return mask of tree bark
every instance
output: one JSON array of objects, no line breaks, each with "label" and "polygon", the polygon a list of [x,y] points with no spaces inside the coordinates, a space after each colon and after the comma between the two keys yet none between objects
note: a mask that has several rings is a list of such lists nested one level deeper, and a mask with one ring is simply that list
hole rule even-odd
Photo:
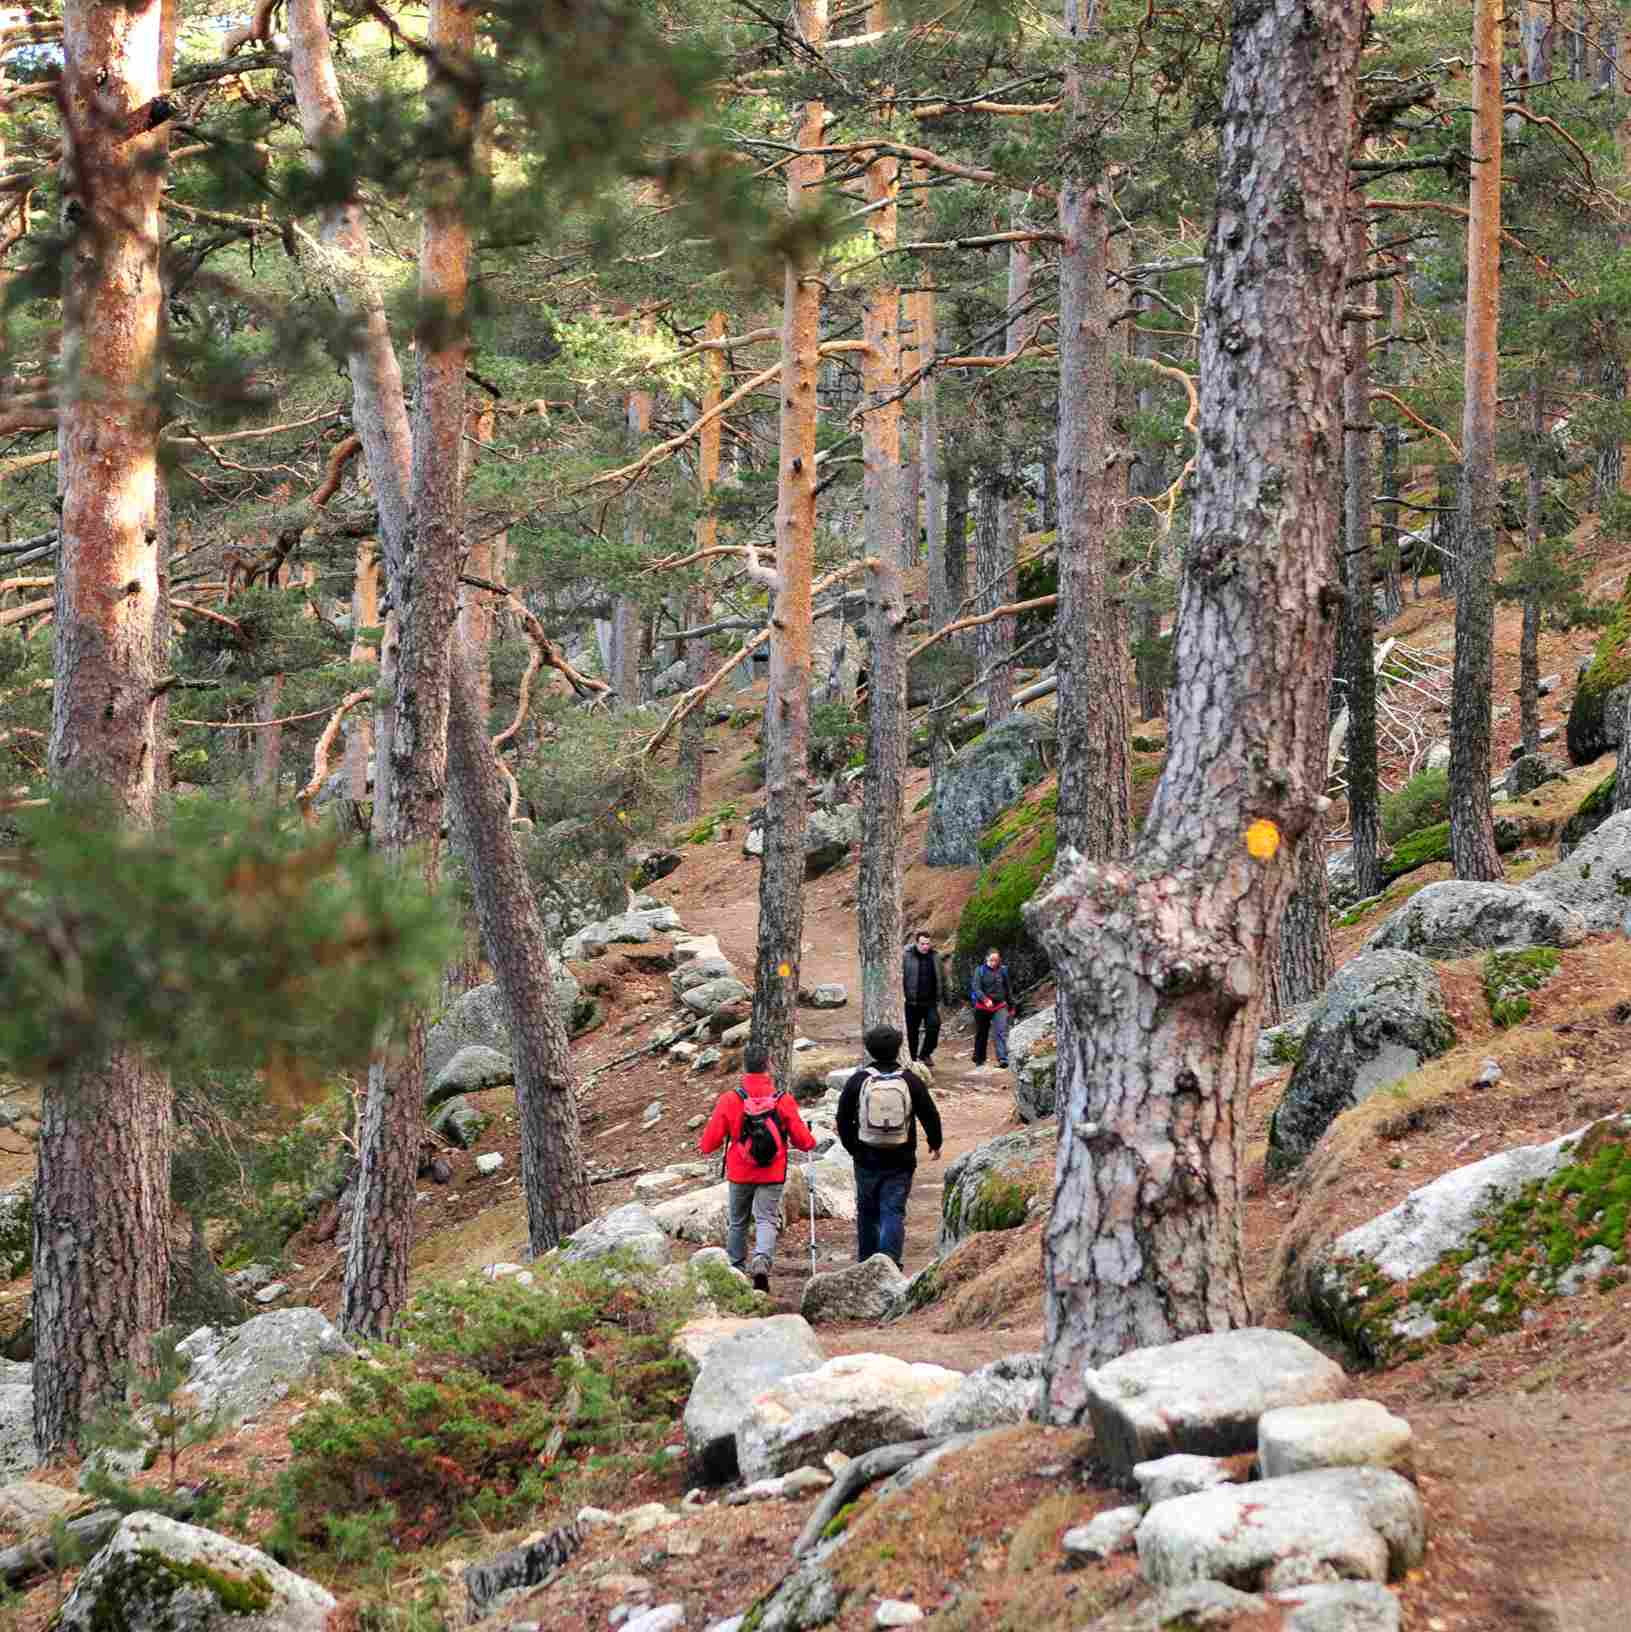
[{"label": "tree bark", "polygon": [[1330,931],[1329,880],[1326,864],[1326,823],[1324,817],[1317,818],[1297,846],[1295,884],[1280,925],[1277,952],[1269,964],[1270,993],[1265,1009],[1264,1024],[1280,1022],[1296,1007],[1316,999],[1330,981],[1333,971]]},{"label": "tree bark", "polygon": [[[459,197],[474,146],[475,112],[446,68],[474,55],[475,13],[455,0],[432,0],[429,43],[437,54],[427,90],[434,117],[441,121],[451,156],[430,184],[420,244],[420,305],[426,316],[418,336],[419,369],[408,519],[394,595],[401,630],[389,757],[391,798],[384,829],[387,847],[399,853],[417,849],[427,885],[439,880],[446,795],[450,650],[457,612],[457,576],[464,545],[463,461],[469,238]],[[425,1012],[414,1009],[399,1021],[400,1035],[371,1067],[361,1136],[357,1190],[342,1293],[341,1318],[345,1330],[382,1338],[406,1301],[419,1150],[423,1128]]]},{"label": "tree bark", "polygon": [[[699,513],[694,536],[699,552],[717,544],[718,521],[714,506],[714,491],[719,478],[722,428],[718,417],[706,422],[698,438]],[[681,804],[685,818],[695,821],[701,814],[706,715],[700,708],[687,715],[681,727],[679,762],[682,783]],[[699,411],[705,417],[716,410],[722,396],[726,359],[721,349],[704,353],[705,385]],[[687,689],[701,685],[707,679],[711,650],[706,636],[684,642]],[[687,599],[687,627],[700,627],[708,621],[710,603],[705,581],[706,563],[699,570],[705,582]],[[706,322],[705,339],[722,340],[727,333],[725,312],[714,312]]]},{"label": "tree bark", "polygon": [[[1128,726],[1122,617],[1113,592],[1109,550],[1120,521],[1106,470],[1111,385],[1107,291],[1108,215],[1103,178],[1080,168],[1066,177],[1060,192],[1060,279],[1058,436],[1058,601],[1054,625],[1058,657],[1058,843],[1092,859],[1112,859],[1127,852],[1132,830]],[[1068,72],[1064,94],[1076,126],[1086,122],[1080,73]],[[1080,39],[1084,25],[1078,0],[1065,0],[1065,25],[1072,39]]]},{"label": "tree bark", "polygon": [[[611,661],[609,677],[614,695],[623,707],[636,708],[640,705],[640,611],[638,602],[631,597],[619,596],[614,602],[611,637]],[[631,452],[637,452],[650,431],[654,397],[650,391],[636,390],[628,394],[626,409],[627,440]],[[624,501],[624,540],[631,560],[641,555],[645,532],[638,490],[632,490]],[[651,319],[644,319],[641,325],[641,333],[650,333]]]},{"label": "tree bark", "polygon": [[[1371,534],[1372,495],[1369,428],[1370,415],[1369,324],[1361,320],[1346,324],[1348,357],[1345,386],[1344,474],[1345,492],[1343,581],[1345,592],[1340,648],[1345,697],[1349,713],[1347,740],[1349,823],[1360,899],[1381,892],[1380,827],[1375,660],[1374,557]],[[1363,275],[1369,260],[1367,224],[1363,208],[1352,210],[1349,222],[1349,276]],[[1323,899],[1328,898],[1322,849],[1319,890]]]},{"label": "tree bark", "polygon": [[[352,600],[352,623],[353,637],[349,657],[351,664],[378,666],[378,646],[361,636],[361,631],[377,627],[379,622],[379,576],[377,551],[373,540],[361,540],[357,549]],[[370,765],[373,755],[372,713],[364,706],[348,716],[345,761],[349,797],[359,805],[369,798]]]},{"label": "tree bark", "polygon": [[[361,439],[378,509],[389,586],[394,586],[407,524],[412,443],[399,368],[382,302],[368,268],[370,251],[361,201],[354,194],[342,202],[325,206],[320,219],[320,241],[330,258],[320,267],[339,309],[354,326],[347,362],[353,391],[352,425]],[[323,0],[288,0],[291,72],[304,141],[321,165],[324,147],[344,142],[348,122],[334,69]]]},{"label": "tree bark", "polygon": [[[920,447],[920,465],[923,487],[923,550],[928,576],[929,622],[938,629],[953,617],[947,554],[948,528],[947,472],[939,420],[937,377],[931,373],[918,386]],[[912,297],[915,301],[915,323],[919,367],[932,363],[937,351],[935,296],[933,290],[923,290]]]},{"label": "tree bark", "polygon": [[[63,297],[62,384],[58,426],[61,539],[54,603],[54,685],[49,767],[58,789],[106,798],[119,818],[138,828],[152,824],[162,756],[154,687],[167,638],[157,478],[161,314],[160,205],[169,127],[142,115],[167,86],[173,37],[162,0],[67,0],[63,10],[64,191],[75,233],[66,255]],[[133,1051],[115,1049],[104,1058],[44,1083],[34,1207],[35,1443],[50,1457],[74,1444],[83,1417],[166,1317],[169,1150],[169,1078]]]},{"label": "tree bark", "polygon": [[1540,748],[1538,639],[1541,609],[1541,592],[1533,570],[1539,559],[1542,539],[1543,499],[1543,439],[1544,431],[1542,375],[1538,365],[1531,375],[1529,394],[1529,445],[1526,472],[1526,546],[1532,570],[1522,601],[1519,692],[1521,737],[1524,754],[1537,754]]},{"label": "tree bark", "polygon": [[1502,8],[1498,0],[1476,0],[1474,13],[1475,103],[1472,144],[1475,156],[1469,201],[1467,302],[1464,378],[1462,525],[1459,551],[1451,711],[1449,784],[1451,861],[1457,879],[1498,881],[1504,874],[1495,842],[1490,792],[1496,502],[1495,421],[1497,408],[1502,148]]},{"label": "tree bark", "polygon": [[[496,601],[490,592],[463,585],[460,592],[457,639],[468,649],[475,677],[477,706],[483,722],[491,720],[491,651],[497,619]],[[482,528],[468,540],[465,563],[469,576],[505,583],[505,535]],[[491,443],[496,418],[490,400],[484,400],[469,416],[471,436],[478,446]]]},{"label": "tree bark", "polygon": [[[860,864],[856,898],[863,1032],[877,1025],[904,1026],[901,985],[903,804],[908,732],[906,669],[902,631],[908,618],[902,576],[907,560],[903,533],[900,406],[897,397],[901,375],[899,323],[900,290],[886,275],[867,292],[864,324],[868,349],[863,355],[863,438],[869,671]],[[883,267],[891,266],[896,237],[897,158],[880,156],[867,168],[867,202],[880,205],[871,216],[873,239]],[[869,12],[869,30],[885,29],[887,6],[876,0]]]},{"label": "tree bark", "polygon": [[[970,497],[970,472],[964,449],[948,435],[943,435],[939,454],[945,485],[945,513],[943,555],[947,617],[936,621],[936,628],[956,617],[968,595],[968,521]],[[968,636],[961,634],[950,637],[954,644],[965,646]]]},{"label": "tree bark", "polygon": [[527,1208],[529,1243],[535,1257],[552,1249],[592,1217],[568,1035],[554,995],[554,966],[526,867],[516,845],[505,791],[483,717],[477,707],[476,674],[472,651],[461,643],[454,656],[448,733],[450,781],[486,949],[502,993],[508,1021],[521,1132],[521,1180]]},{"label": "tree bark", "polygon": [[1046,1416],[1078,1421],[1085,1410],[1084,1369],[1129,1350],[1248,1321],[1241,1223],[1246,1093],[1278,925],[1295,882],[1295,848],[1323,814],[1328,699],[1339,597],[1335,556],[1342,404],[1341,334],[1348,146],[1361,0],[1272,0],[1236,9],[1223,111],[1218,189],[1200,341],[1201,385],[1192,539],[1180,600],[1168,763],[1130,863],[1079,862],[1028,907],[1029,919],[1049,948],[1073,1018],[1054,1207],[1044,1241],[1047,1291]]},{"label": "tree bark", "polygon": [[[1008,509],[1003,490],[1011,477],[1004,450],[992,455],[1003,461],[986,469],[978,486],[974,562],[979,611],[988,612],[1017,599],[1017,575],[1012,535],[1007,529]],[[1015,619],[1003,616],[975,627],[975,651],[979,672],[987,673],[986,698],[988,725],[996,725],[1013,714],[1013,672],[1009,659],[1014,643]]]},{"label": "tree bark", "polygon": [[[801,248],[785,262],[776,564],[771,613],[772,634],[765,751],[766,803],[752,1028],[753,1041],[769,1050],[773,1075],[784,1077],[790,1060],[802,948],[804,848],[808,794],[807,744],[811,654],[811,591],[816,509],[816,470],[821,290],[814,253]],[[788,207],[796,216],[816,203],[826,169],[821,155],[796,158],[787,167]],[[812,52],[819,52],[827,39],[827,0],[797,0],[799,35]],[[804,104],[798,140],[802,148],[818,148],[823,140],[824,104],[813,100]]]}]

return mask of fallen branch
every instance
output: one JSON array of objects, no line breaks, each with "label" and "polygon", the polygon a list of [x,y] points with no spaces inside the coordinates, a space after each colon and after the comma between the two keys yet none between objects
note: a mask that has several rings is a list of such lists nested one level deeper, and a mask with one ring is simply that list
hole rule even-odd
[{"label": "fallen branch", "polygon": [[343,718],[356,704],[373,695],[373,688],[363,688],[348,694],[333,712],[316,745],[312,779],[299,792],[296,797],[308,825],[314,821],[313,803],[329,774],[329,754]]},{"label": "fallen branch", "polygon": [[[668,717],[641,749],[642,757],[650,756],[658,749],[675,728],[709,696],[738,664],[769,639],[772,630],[767,626],[745,644],[741,651],[733,655],[711,676],[699,685],[684,693],[676,702]],[[854,575],[863,569],[864,561],[854,561],[826,575],[811,587],[811,598],[833,584]]]},{"label": "fallen branch", "polygon": [[51,597],[26,603],[16,608],[0,613],[0,628],[23,622],[32,617],[49,612],[53,609],[54,601]]},{"label": "fallen branch", "polygon": [[952,1436],[940,1436],[875,1448],[850,1461],[840,1472],[812,1511],[792,1548],[795,1558],[804,1555],[821,1540],[825,1530],[840,1510],[876,1481],[899,1472],[928,1453],[944,1445]]}]

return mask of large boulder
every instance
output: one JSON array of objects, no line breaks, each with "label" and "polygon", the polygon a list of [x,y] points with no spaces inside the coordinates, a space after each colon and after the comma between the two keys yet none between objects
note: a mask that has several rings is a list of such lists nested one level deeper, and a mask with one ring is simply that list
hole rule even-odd
[{"label": "large boulder", "polygon": [[354,1353],[349,1343],[318,1308],[298,1307],[262,1314],[225,1333],[205,1326],[192,1334],[180,1346],[191,1363],[185,1384],[199,1409],[235,1420],[250,1419],[286,1396],[292,1387],[309,1379],[325,1363]]},{"label": "large boulder", "polygon": [[933,1365],[907,1363],[888,1355],[852,1354],[828,1361],[820,1367],[765,1390],[751,1400],[737,1434],[738,1462],[742,1477],[750,1481],[784,1473],[837,1449],[853,1457],[880,1446],[926,1437],[933,1409],[963,1383],[963,1374]]},{"label": "large boulder", "polygon": [[1615,1267],[1616,1252],[1602,1243],[1612,1192],[1631,1181],[1631,1115],[1603,1120],[1545,1144],[1515,1147],[1445,1174],[1413,1192],[1391,1210],[1303,1255],[1292,1265],[1285,1290],[1290,1301],[1342,1335],[1372,1361],[1385,1363],[1422,1352],[1445,1333],[1515,1329],[1536,1302],[1577,1292]]},{"label": "large boulder", "polygon": [[710,1345],[702,1361],[683,1415],[687,1448],[700,1476],[716,1483],[733,1479],[738,1473],[736,1435],[755,1397],[786,1379],[817,1370],[827,1359],[809,1323],[800,1315],[781,1315],[746,1323],[743,1329]]},{"label": "large boulder", "polygon": [[1022,1353],[1002,1357],[966,1375],[954,1391],[931,1408],[927,1421],[927,1432],[930,1437],[967,1433],[1023,1422],[1039,1414],[1042,1388],[1042,1362],[1040,1353]]},{"label": "large boulder", "polygon": [[32,1183],[24,1183],[0,1193],[0,1281],[15,1279],[27,1272],[31,1265],[33,1245]]},{"label": "large boulder", "polygon": [[1534,890],[1495,883],[1448,880],[1427,885],[1382,923],[1365,943],[1365,950],[1398,949],[1435,959],[1449,959],[1488,949],[1509,949],[1540,945],[1565,947],[1577,944],[1585,935],[1585,924],[1574,910]]},{"label": "large boulder", "polygon": [[[433,1084],[460,1050],[472,1044],[488,1048],[508,1058],[512,1052],[504,1001],[497,984],[488,984],[463,993],[427,1033],[425,1049],[425,1080]],[[569,1033],[578,1027],[581,992],[576,977],[558,964],[553,971],[555,999]]]},{"label": "large boulder", "polygon": [[38,1466],[39,1462],[33,1435],[33,1390],[31,1381],[26,1383],[0,1383],[0,1481],[11,1479]]},{"label": "large boulder", "polygon": [[426,1109],[432,1111],[465,1094],[514,1083],[513,1064],[508,1054],[479,1043],[462,1047],[430,1080],[426,1096]]},{"label": "large boulder", "polygon": [[709,1018],[726,1006],[751,997],[751,990],[734,976],[727,975],[701,981],[686,990],[681,997],[682,1005],[700,1018]]},{"label": "large boulder", "polygon": [[783,1197],[783,1212],[789,1221],[809,1218],[809,1197],[813,1192],[816,1217],[855,1222],[858,1206],[854,1164],[846,1152],[838,1150],[815,1161],[790,1165]]},{"label": "large boulder", "polygon": [[951,760],[937,782],[923,859],[931,866],[972,866],[981,862],[978,840],[988,824],[1044,775],[1043,746],[1049,735],[1047,724],[1029,715],[1017,714],[984,732]]},{"label": "large boulder", "polygon": [[1271,1159],[1284,1166],[1305,1159],[1337,1116],[1451,1047],[1456,1039],[1437,976],[1428,961],[1409,951],[1387,949],[1364,952],[1342,968],[1330,983],[1311,1016],[1298,1062],[1270,1126]]},{"label": "large boulder", "polygon": [[1615,613],[1598,638],[1591,661],[1579,676],[1567,724],[1567,746],[1571,762],[1576,765],[1590,764],[1609,749],[1618,746],[1624,731],[1627,700],[1631,695],[1631,599],[1631,579],[1627,581]]},{"label": "large boulder", "polygon": [[686,992],[715,979],[734,978],[736,973],[734,965],[720,953],[712,937],[707,937],[712,948],[684,961],[670,976],[670,989],[675,1001],[682,1000]]},{"label": "large boulder", "polygon": [[1029,1123],[1053,1118],[1056,1113],[1056,1009],[1049,1005],[1013,1025],[1008,1036],[1009,1066],[1015,1080],[1015,1106],[1021,1121]]},{"label": "large boulder", "polygon": [[650,1210],[638,1203],[631,1202],[610,1211],[576,1231],[563,1246],[564,1256],[570,1260],[581,1261],[606,1257],[627,1251],[639,1262],[657,1267],[668,1264],[670,1251],[668,1237]]},{"label": "large boulder", "polygon": [[1631,810],[1607,818],[1562,861],[1528,878],[1523,886],[1578,914],[1589,933],[1619,930],[1631,908]]},{"label": "large boulder", "polygon": [[1280,1408],[1264,1413],[1258,1423],[1258,1462],[1263,1478],[1274,1478],[1331,1467],[1358,1466],[1397,1468],[1409,1462],[1413,1435],[1409,1423],[1375,1401],[1359,1399]]},{"label": "large boulder", "polygon": [[563,959],[575,961],[588,956],[598,956],[600,950],[612,945],[646,944],[660,935],[684,934],[684,926],[677,912],[670,906],[659,903],[650,907],[632,907],[618,914],[586,924],[563,941],[560,952]]},{"label": "large boulder", "polygon": [[1502,779],[1503,792],[1510,799],[1521,798],[1550,782],[1563,779],[1562,769],[1542,753],[1520,755],[1512,764]]},{"label": "large boulder", "polygon": [[648,1215],[666,1237],[705,1246],[721,1245],[725,1242],[729,1218],[729,1183],[721,1182],[651,1205]]},{"label": "large boulder", "polygon": [[58,1632],[233,1632],[325,1632],[338,1603],[325,1588],[281,1566],[263,1552],[210,1531],[152,1513],[135,1513],[123,1520],[113,1538],[84,1570],[54,1623]]},{"label": "large boulder", "polygon": [[[829,808],[813,807],[807,811],[805,835],[805,880],[811,880],[843,864],[861,838],[861,817],[859,811],[847,804]],[[748,857],[762,858],[764,847],[764,832],[762,823],[748,828],[743,841],[743,854]]]},{"label": "large boulder", "polygon": [[883,1320],[904,1293],[908,1281],[891,1257],[878,1252],[863,1262],[813,1275],[806,1286],[801,1303],[801,1314],[812,1324],[842,1322],[878,1322]]},{"label": "large boulder", "polygon": [[1291,1332],[1246,1327],[1129,1352],[1084,1374],[1085,1397],[1095,1436],[1095,1455],[1121,1474],[1139,1464],[1177,1453],[1224,1456],[1257,1449],[1257,1422],[1265,1411],[1284,1406],[1313,1404],[1343,1398],[1346,1381],[1341,1367]]},{"label": "large boulder", "polygon": [[1598,782],[1563,825],[1558,836],[1558,854],[1560,860],[1567,859],[1580,844],[1613,815],[1617,783],[1617,772],[1610,772],[1608,776]]},{"label": "large boulder", "polygon": [[938,1251],[942,1257],[968,1235],[984,1231],[1014,1228],[1027,1220],[1031,1198],[1038,1193],[1037,1171],[1053,1145],[1057,1130],[1051,1125],[1007,1133],[979,1145],[947,1165],[945,1172]]},{"label": "large boulder", "polygon": [[1157,1586],[1220,1579],[1242,1588],[1282,1589],[1337,1579],[1383,1581],[1400,1578],[1423,1560],[1426,1541],[1425,1507],[1414,1486],[1395,1472],[1360,1467],[1322,1470],[1214,1489],[1160,1503],[1151,1509],[1136,1533],[1141,1574]]}]

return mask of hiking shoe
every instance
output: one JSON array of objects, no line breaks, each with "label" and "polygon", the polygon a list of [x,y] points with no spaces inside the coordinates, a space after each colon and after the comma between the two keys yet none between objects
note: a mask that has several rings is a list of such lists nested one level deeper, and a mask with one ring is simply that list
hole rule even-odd
[{"label": "hiking shoe", "polygon": [[757,1291],[765,1293],[769,1291],[769,1261],[761,1256],[756,1256],[753,1261],[752,1272],[752,1284]]}]

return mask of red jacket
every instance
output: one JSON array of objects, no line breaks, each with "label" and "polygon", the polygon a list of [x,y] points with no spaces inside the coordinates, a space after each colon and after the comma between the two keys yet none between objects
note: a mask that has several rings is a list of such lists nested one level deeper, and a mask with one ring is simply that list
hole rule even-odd
[{"label": "red jacket", "polygon": [[751,1184],[780,1184],[786,1179],[788,1143],[801,1151],[813,1150],[816,1140],[802,1119],[792,1095],[783,1093],[779,1097],[769,1074],[743,1074],[742,1089],[752,1101],[775,1098],[775,1115],[783,1134],[776,1161],[763,1167],[755,1163],[741,1137],[746,1103],[738,1090],[730,1089],[722,1093],[699,1140],[701,1153],[710,1155],[729,1139],[725,1170],[728,1181]]}]

